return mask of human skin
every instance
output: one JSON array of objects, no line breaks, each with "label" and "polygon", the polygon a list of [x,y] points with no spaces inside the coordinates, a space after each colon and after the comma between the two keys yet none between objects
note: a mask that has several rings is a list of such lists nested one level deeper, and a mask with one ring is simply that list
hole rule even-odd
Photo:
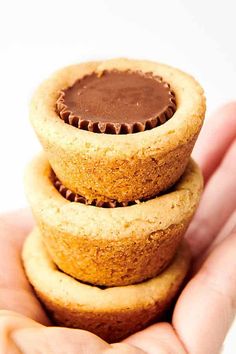
[{"label": "human skin", "polygon": [[195,158],[202,168],[205,180],[205,188],[199,208],[186,234],[194,259],[192,276],[182,292],[175,306],[171,322],[158,323],[129,337],[121,343],[110,345],[91,333],[82,330],[52,327],[43,309],[34,294],[25,276],[21,262],[21,250],[24,239],[32,228],[33,222],[29,211],[20,211],[3,215],[0,218],[0,353],[5,354],[50,354],[78,353],[83,354],[165,354],[169,353],[212,354],[219,353],[226,334],[235,316],[236,308],[236,192],[236,103],[230,103],[218,110],[212,117],[207,120],[198,140],[194,153]]}]

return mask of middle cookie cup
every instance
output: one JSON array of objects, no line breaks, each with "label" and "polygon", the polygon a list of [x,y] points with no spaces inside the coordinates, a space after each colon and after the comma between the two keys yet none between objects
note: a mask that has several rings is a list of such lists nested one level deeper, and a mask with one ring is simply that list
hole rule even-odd
[{"label": "middle cookie cup", "polygon": [[150,200],[132,206],[112,208],[104,208],[68,201],[61,195],[53,185],[52,176],[53,172],[44,154],[43,154],[33,160],[26,173],[26,192],[34,215],[40,229],[44,244],[52,259],[59,268],[66,273],[84,282],[102,286],[118,286],[134,284],[156,276],[167,266],[174,255],[190,222],[198,204],[203,185],[201,173],[196,164],[191,159],[184,174],[176,185],[167,193]]}]

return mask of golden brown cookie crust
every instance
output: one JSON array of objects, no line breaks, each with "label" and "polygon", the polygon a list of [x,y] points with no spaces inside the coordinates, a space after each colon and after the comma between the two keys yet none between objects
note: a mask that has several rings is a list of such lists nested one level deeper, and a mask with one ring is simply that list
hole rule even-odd
[{"label": "golden brown cookie crust", "polygon": [[145,202],[135,205],[121,208],[107,209],[71,202],[62,197],[53,185],[50,178],[51,168],[44,154],[33,160],[26,173],[26,192],[35,217],[42,234],[43,241],[50,255],[59,268],[76,278],[88,283],[109,286],[125,285],[139,282],[155,276],[166,267],[174,255],[198,204],[203,184],[201,173],[196,164],[191,160],[183,176],[172,191],[166,194]]},{"label": "golden brown cookie crust", "polygon": [[[205,100],[202,89],[193,78],[177,69],[165,65],[147,61],[120,59],[114,59],[101,62],[93,62],[70,66],[59,71],[41,85],[32,99],[30,114],[32,123],[40,140],[44,147],[51,165],[57,176],[66,187],[90,200],[97,199],[105,202],[113,199],[124,202],[153,196],[168,188],[176,182],[182,174],[188,162],[193,147],[203,122],[205,111]],[[58,116],[55,110],[55,104],[60,90],[72,85],[77,79],[93,72],[101,72],[112,69],[151,72],[155,75],[159,75],[170,84],[176,95],[177,109],[173,117],[164,124],[150,130],[139,133],[124,135],[99,134],[79,129],[64,123]]]},{"label": "golden brown cookie crust", "polygon": [[49,312],[53,320],[58,324],[68,327],[79,328],[91,331],[109,342],[115,342],[145,327],[154,320],[158,320],[176,295],[185,277],[188,270],[190,258],[188,247],[182,243],[175,258],[169,267],[161,274],[157,277],[145,282],[135,285],[102,289],[81,283],[69,276],[59,271],[48,255],[41,241],[39,232],[36,228],[28,238],[25,243],[23,251],[23,261],[26,273],[37,294]]}]

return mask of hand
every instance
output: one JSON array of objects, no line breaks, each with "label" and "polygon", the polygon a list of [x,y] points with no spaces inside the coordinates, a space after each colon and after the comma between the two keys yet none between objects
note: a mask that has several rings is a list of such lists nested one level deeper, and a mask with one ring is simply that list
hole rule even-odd
[{"label": "hand", "polygon": [[173,314],[172,323],[159,323],[152,326],[131,336],[121,343],[110,345],[91,333],[81,330],[51,327],[50,322],[27,281],[22,268],[20,257],[22,244],[33,223],[29,212],[23,211],[2,216],[0,220],[0,308],[4,309],[0,313],[0,352],[4,354],[65,353],[102,354],[143,354],[171,353],[212,354],[218,353],[235,315],[236,303],[236,259],[235,255],[236,241],[236,103],[231,103],[222,108],[210,119],[206,123],[200,136],[194,152],[194,156],[202,168],[206,184],[204,193],[198,210],[186,236],[191,248],[194,258],[193,275],[177,301]]}]

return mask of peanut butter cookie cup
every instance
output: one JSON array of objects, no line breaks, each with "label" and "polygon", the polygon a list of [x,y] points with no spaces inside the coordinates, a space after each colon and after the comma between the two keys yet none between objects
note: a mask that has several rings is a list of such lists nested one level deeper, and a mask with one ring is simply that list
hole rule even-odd
[{"label": "peanut butter cookie cup", "polygon": [[139,284],[122,287],[116,287],[103,289],[82,283],[67,275],[61,272],[52,261],[43,244],[38,229],[35,229],[28,238],[25,243],[23,253],[23,260],[26,273],[38,296],[48,311],[55,323],[63,326],[83,329],[88,330],[98,335],[109,342],[116,342],[141,329],[156,320],[160,319],[178,292],[188,271],[190,256],[187,246],[183,244],[179,249],[175,257],[172,262],[166,270],[155,278]]},{"label": "peanut butter cookie cup", "polygon": [[202,176],[196,164],[191,159],[188,165],[186,171],[176,185],[166,193],[152,199],[128,206],[108,208],[86,205],[80,202],[72,202],[61,195],[54,185],[54,175],[44,153],[33,160],[26,173],[26,192],[41,233],[43,242],[53,261],[62,271],[82,281],[103,286],[117,286],[137,283],[156,276],[168,265],[175,253],[198,204],[202,188]]},{"label": "peanut butter cookie cup", "polygon": [[205,100],[202,89],[192,77],[174,68],[161,64],[145,61],[122,59],[114,59],[101,62],[93,62],[70,66],[59,71],[41,85],[32,99],[30,117],[36,132],[46,152],[50,163],[59,181],[73,193],[82,196],[91,204],[95,199],[98,203],[126,203],[152,197],[169,188],[180,178],[186,167],[193,147],[203,122],[205,111]]}]

